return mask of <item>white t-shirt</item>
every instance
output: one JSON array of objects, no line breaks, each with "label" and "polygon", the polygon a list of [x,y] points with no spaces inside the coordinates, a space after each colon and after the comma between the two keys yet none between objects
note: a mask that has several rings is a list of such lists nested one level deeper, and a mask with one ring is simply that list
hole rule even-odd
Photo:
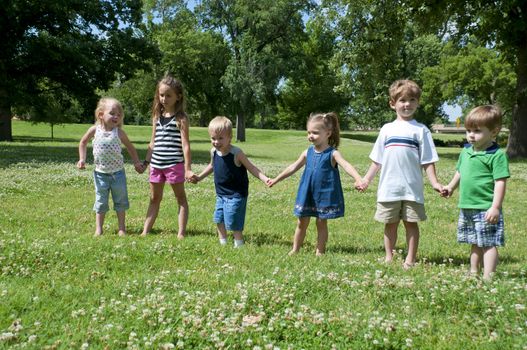
[{"label": "white t-shirt", "polygon": [[381,129],[375,144],[370,154],[370,159],[375,162],[381,164],[380,177],[377,194],[377,202],[387,202],[405,200],[424,204],[424,197],[422,165],[437,162],[438,157],[429,128],[414,120],[408,121],[396,120],[384,125]]}]

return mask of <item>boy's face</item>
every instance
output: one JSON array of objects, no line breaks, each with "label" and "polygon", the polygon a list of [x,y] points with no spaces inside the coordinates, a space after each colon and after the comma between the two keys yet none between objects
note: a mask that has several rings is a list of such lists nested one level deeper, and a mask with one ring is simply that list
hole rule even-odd
[{"label": "boy's face", "polygon": [[405,120],[407,121],[413,119],[413,116],[419,105],[419,100],[414,97],[404,95],[399,97],[396,101],[390,100],[390,104],[391,108],[395,110],[397,114],[397,120]]},{"label": "boy's face", "polygon": [[221,132],[211,130],[210,129],[209,134],[211,141],[212,146],[217,150],[221,152],[222,154],[227,152],[229,150],[231,143],[232,138],[232,134],[226,130],[221,131]]},{"label": "boy's face", "polygon": [[473,146],[475,151],[481,151],[485,150],[492,145],[492,143],[497,134],[497,130],[489,130],[489,128],[485,126],[477,126],[466,129],[466,133],[467,141]]}]

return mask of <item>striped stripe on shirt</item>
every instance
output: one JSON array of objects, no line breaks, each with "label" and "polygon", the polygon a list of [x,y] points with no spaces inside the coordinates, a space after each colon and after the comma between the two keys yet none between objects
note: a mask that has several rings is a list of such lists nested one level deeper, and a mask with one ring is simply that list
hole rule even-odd
[{"label": "striped stripe on shirt", "polygon": [[156,124],[156,129],[154,143],[154,147],[151,160],[151,164],[154,168],[163,169],[168,168],[184,161],[183,151],[182,146],[181,133],[176,123],[175,116],[167,124],[163,126],[159,119]]}]

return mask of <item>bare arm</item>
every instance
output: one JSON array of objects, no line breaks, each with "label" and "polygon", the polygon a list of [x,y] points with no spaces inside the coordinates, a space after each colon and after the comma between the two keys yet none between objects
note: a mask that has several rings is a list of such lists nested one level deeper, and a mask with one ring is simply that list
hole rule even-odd
[{"label": "bare arm", "polygon": [[362,181],[361,185],[357,188],[361,191],[365,191],[368,187],[371,182],[381,168],[381,164],[373,161],[372,162],[366,174],[362,180]]},{"label": "bare arm", "polygon": [[303,151],[299,158],[285,169],[276,177],[275,178],[270,180],[269,182],[269,186],[272,186],[282,180],[290,176],[300,169],[302,167],[305,165],[306,159],[307,151]]},{"label": "bare arm", "polygon": [[356,185],[362,182],[362,179],[357,171],[349,162],[344,159],[341,153],[337,150],[336,149],[333,153],[333,157],[336,163],[342,167],[346,172],[347,173],[355,179],[355,183]]},{"label": "bare arm", "polygon": [[77,168],[81,169],[85,169],[86,160],[87,152],[87,146],[88,142],[92,139],[95,134],[96,126],[91,126],[88,130],[83,136],[80,141],[79,146],[79,160],[77,163]]},{"label": "bare arm", "polygon": [[213,172],[213,168],[212,163],[209,163],[199,175],[195,175],[191,178],[191,182],[196,183],[202,180]]},{"label": "bare arm", "polygon": [[258,168],[252,163],[244,153],[240,150],[241,151],[237,153],[237,159],[239,163],[243,164],[248,171],[255,177],[259,179],[266,184],[268,184],[269,178]]},{"label": "bare arm", "polygon": [[144,165],[147,166],[151,161],[151,159],[153,151],[155,139],[156,131],[156,126],[157,125],[153,124],[152,131],[151,139],[149,145],[148,143],[147,151],[145,157],[146,164]]},{"label": "bare arm", "polygon": [[455,190],[459,185],[460,179],[460,174],[457,170],[456,172],[451,180],[448,185],[444,187],[442,194],[443,197],[451,197],[451,196]]},{"label": "bare arm", "polygon": [[139,159],[138,154],[135,148],[124,131],[122,129],[118,129],[118,131],[119,137],[121,141],[125,146],[128,152],[134,163],[135,170],[139,173],[140,173],[144,172],[144,168],[143,165]]},{"label": "bare arm", "polygon": [[431,184],[434,189],[435,190],[440,193],[443,193],[443,186],[439,183],[437,179],[435,167],[435,163],[429,163],[423,165],[424,168],[428,178]]},{"label": "bare arm", "polygon": [[493,200],[491,208],[488,209],[486,213],[485,218],[489,223],[497,223],[499,219],[500,212],[504,198],[506,190],[506,178],[502,178],[504,179],[499,179],[495,181],[494,188],[494,193]]},{"label": "bare arm", "polygon": [[185,175],[185,179],[189,180],[193,178],[194,174],[191,169],[191,163],[192,165],[191,157],[191,153],[189,137],[189,122],[188,117],[185,116],[185,118],[182,118],[180,122],[180,126],[182,145],[184,157]]}]

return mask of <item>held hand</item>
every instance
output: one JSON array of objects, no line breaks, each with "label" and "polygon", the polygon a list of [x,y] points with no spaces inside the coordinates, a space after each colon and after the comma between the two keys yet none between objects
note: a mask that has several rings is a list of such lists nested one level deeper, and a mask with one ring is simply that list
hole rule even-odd
[{"label": "held hand", "polygon": [[369,182],[365,180],[360,181],[362,182],[355,182],[355,189],[362,193],[366,191],[369,185]]},{"label": "held hand", "polygon": [[485,215],[485,219],[488,223],[493,224],[497,224],[499,219],[500,213],[499,209],[491,207],[492,208],[488,209]]},{"label": "held hand", "polygon": [[196,184],[200,181],[200,179],[198,175],[193,174],[189,179],[186,180],[191,183]]},{"label": "held hand", "polygon": [[441,195],[444,191],[444,186],[437,182],[437,183],[432,184],[432,186],[436,192],[440,193]]},{"label": "held hand", "polygon": [[76,165],[78,169],[85,169],[85,161],[83,160],[79,160]]},{"label": "held hand", "polygon": [[453,189],[450,186],[446,185],[448,186],[444,186],[442,190],[440,192],[440,196],[444,198],[450,198],[453,193]]},{"label": "held hand", "polygon": [[136,162],[135,164],[134,162],[134,167],[137,173],[142,174],[145,170],[145,168],[141,162]]},{"label": "held hand", "polygon": [[278,182],[278,181],[275,180],[277,179],[268,179],[268,182],[267,180],[266,185],[270,188]]},{"label": "held hand", "polygon": [[187,170],[186,172],[185,170],[185,180],[188,182],[192,182],[191,179],[196,176],[191,170]]}]

